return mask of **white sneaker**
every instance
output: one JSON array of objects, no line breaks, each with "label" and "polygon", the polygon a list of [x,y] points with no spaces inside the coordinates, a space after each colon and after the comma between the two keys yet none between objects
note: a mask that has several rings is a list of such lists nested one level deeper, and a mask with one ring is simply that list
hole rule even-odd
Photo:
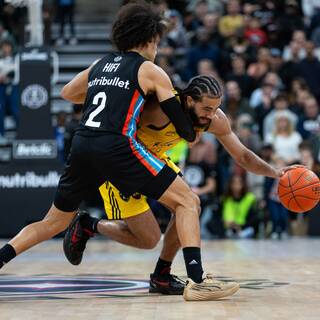
[{"label": "white sneaker", "polygon": [[226,282],[220,281],[213,279],[212,275],[207,274],[202,283],[196,283],[189,279],[187,280],[185,289],[184,290],[183,296],[186,301],[203,301],[216,300],[232,295],[237,292],[240,287],[238,283],[234,282]]}]

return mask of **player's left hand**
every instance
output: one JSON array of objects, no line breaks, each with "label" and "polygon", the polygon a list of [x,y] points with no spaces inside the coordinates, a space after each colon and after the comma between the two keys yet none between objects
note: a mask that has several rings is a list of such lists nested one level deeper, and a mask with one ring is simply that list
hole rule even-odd
[{"label": "player's left hand", "polygon": [[306,168],[306,166],[298,164],[294,165],[293,165],[282,168],[277,170],[277,176],[280,177],[284,175],[287,171],[297,168]]}]

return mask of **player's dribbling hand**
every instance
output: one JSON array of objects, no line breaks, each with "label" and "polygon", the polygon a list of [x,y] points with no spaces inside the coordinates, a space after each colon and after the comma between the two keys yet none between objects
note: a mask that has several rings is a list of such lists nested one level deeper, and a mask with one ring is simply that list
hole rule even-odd
[{"label": "player's dribbling hand", "polygon": [[306,166],[298,164],[294,165],[293,165],[285,167],[282,168],[277,170],[277,177],[280,177],[284,175],[287,171],[297,168],[306,168],[307,170]]}]

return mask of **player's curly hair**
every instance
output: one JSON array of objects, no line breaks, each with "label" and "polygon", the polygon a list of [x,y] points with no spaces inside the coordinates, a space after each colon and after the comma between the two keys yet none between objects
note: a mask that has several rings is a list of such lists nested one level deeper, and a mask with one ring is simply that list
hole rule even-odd
[{"label": "player's curly hair", "polygon": [[119,10],[117,18],[112,27],[112,41],[115,47],[121,52],[125,52],[131,49],[146,45],[149,42],[153,40],[158,36],[162,36],[166,29],[166,25],[160,14],[153,9],[150,5],[143,1],[126,4]]}]

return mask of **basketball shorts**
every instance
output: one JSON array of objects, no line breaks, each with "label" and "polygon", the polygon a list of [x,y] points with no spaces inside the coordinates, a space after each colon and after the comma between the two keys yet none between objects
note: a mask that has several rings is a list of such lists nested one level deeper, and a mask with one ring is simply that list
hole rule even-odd
[{"label": "basketball shorts", "polygon": [[90,131],[81,131],[76,133],[73,139],[70,153],[63,173],[59,182],[54,201],[54,205],[59,209],[63,211],[69,212],[77,210],[82,200],[86,199],[87,194],[93,190],[97,190],[106,181],[111,182],[124,196],[128,197],[136,193],[140,193],[146,196],[158,200],[175,179],[178,174],[168,166],[164,160],[161,160],[151,153],[135,140],[122,135],[101,133]]},{"label": "basketball shorts", "polygon": [[[105,210],[108,220],[117,220],[124,219],[135,216],[145,212],[150,209],[150,208],[147,202],[147,197],[139,193],[136,193],[128,197],[124,195],[111,183],[107,181],[99,187],[99,190],[103,200]],[[178,174],[181,175],[179,167],[174,164],[168,157],[161,158],[164,162]]]}]

